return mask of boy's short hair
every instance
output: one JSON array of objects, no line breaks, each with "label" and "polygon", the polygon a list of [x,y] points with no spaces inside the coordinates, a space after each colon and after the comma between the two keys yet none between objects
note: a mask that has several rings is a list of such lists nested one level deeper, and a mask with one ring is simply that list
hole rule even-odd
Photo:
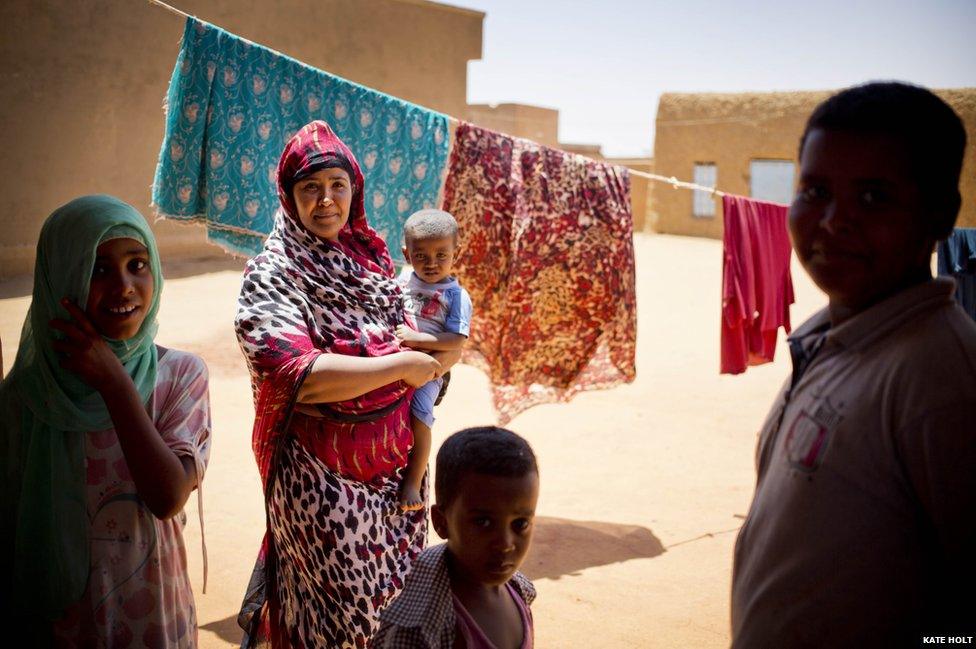
[{"label": "boy's short hair", "polygon": [[413,241],[431,239],[437,239],[451,237],[456,243],[458,232],[458,225],[456,219],[447,211],[436,209],[424,209],[413,213],[404,224],[404,239],[407,244]]},{"label": "boy's short hair", "polygon": [[533,472],[539,473],[535,454],[525,439],[508,429],[492,426],[463,429],[449,436],[440,447],[436,459],[435,495],[438,507],[447,508],[456,497],[460,484],[466,475],[474,473],[496,476],[518,478]]},{"label": "boy's short hair", "polygon": [[931,232],[941,239],[950,233],[955,223],[961,203],[959,183],[966,143],[966,133],[961,119],[947,103],[926,88],[900,82],[872,82],[842,90],[821,103],[810,116],[800,141],[799,152],[801,156],[808,135],[812,130],[840,131],[890,136],[906,146],[915,178],[927,207],[932,208],[937,221],[930,224]]}]

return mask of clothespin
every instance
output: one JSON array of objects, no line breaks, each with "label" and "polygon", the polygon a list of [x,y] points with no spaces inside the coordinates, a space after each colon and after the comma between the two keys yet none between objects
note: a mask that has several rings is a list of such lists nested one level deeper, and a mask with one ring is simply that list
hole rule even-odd
[{"label": "clothespin", "polygon": [[679,186],[678,183],[679,182],[675,176],[670,176],[669,181],[673,189],[678,189]]}]

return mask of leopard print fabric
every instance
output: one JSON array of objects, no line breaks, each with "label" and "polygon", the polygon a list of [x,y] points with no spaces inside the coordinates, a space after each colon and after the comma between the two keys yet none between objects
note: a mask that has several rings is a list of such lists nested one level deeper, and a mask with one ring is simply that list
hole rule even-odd
[{"label": "leopard print fabric", "polygon": [[364,648],[378,627],[380,613],[402,589],[410,566],[424,546],[426,537],[426,512],[420,511],[400,513],[397,504],[398,477],[393,476],[376,488],[339,476],[294,440],[288,440],[278,476],[271,493],[270,518],[279,560],[277,592],[280,609],[279,628],[286,629],[291,647]]},{"label": "leopard print fabric", "polygon": [[[380,356],[400,351],[394,328],[403,321],[402,296],[395,280],[381,271],[362,264],[339,246],[317,239],[284,213],[279,211],[274,229],[266,242],[264,251],[247,263],[243,280],[236,323],[238,339],[249,365],[255,390],[268,375],[284,362],[314,349],[353,356]],[[365,404],[361,401],[344,405],[347,410],[355,412]]]}]

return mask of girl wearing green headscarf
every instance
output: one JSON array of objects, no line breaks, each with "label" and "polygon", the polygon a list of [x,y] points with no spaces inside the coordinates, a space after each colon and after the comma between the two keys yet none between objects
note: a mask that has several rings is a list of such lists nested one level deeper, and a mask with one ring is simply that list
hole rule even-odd
[{"label": "girl wearing green headscarf", "polygon": [[196,614],[186,566],[182,508],[193,489],[199,490],[209,456],[210,422],[207,369],[200,357],[155,345],[156,319],[163,282],[154,236],[139,211],[114,197],[99,195],[77,198],[58,209],[44,222],[38,243],[32,300],[13,367],[0,385],[0,468],[2,472],[3,568],[0,581],[4,609],[33,646],[196,646]]}]

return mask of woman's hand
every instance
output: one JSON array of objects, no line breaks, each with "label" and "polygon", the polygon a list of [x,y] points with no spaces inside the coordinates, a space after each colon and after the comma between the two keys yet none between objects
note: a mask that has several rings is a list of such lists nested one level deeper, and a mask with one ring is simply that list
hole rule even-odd
[{"label": "woman's hand", "polygon": [[426,353],[414,351],[398,352],[402,364],[403,373],[400,379],[412,387],[419,387],[439,376],[441,365],[436,359]]},{"label": "woman's hand", "polygon": [[86,383],[100,392],[117,382],[121,376],[127,376],[123,367],[115,354],[84,313],[76,304],[65,298],[61,302],[71,315],[73,322],[60,319],[51,320],[49,326],[64,333],[66,337],[61,340],[55,339],[52,344],[53,348],[64,356],[60,363],[61,366],[76,374]]},{"label": "woman's hand", "polygon": [[416,351],[403,351],[383,356],[373,357],[346,356],[341,354],[325,353],[319,355],[299,389],[297,402],[306,404],[332,403],[354,399],[375,389],[401,381],[413,387],[418,387],[433,379],[441,369],[440,363],[428,354]]}]

